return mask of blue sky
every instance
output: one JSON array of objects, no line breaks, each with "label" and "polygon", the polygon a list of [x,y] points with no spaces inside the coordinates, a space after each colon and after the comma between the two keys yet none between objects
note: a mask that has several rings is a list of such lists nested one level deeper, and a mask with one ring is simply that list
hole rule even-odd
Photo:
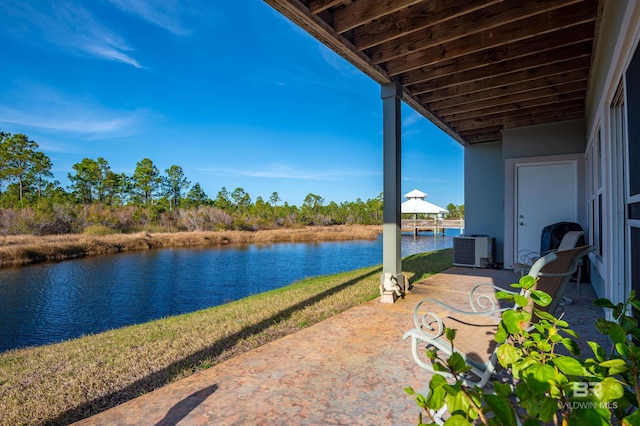
[{"label": "blue sky", "polygon": [[[132,174],[138,161],[149,157],[162,172],[173,164],[181,166],[191,183],[199,182],[212,199],[223,186],[230,191],[241,186],[254,200],[261,195],[266,201],[274,190],[288,203],[299,205],[309,192],[322,196],[326,203],[375,198],[382,190],[382,135],[380,86],[259,0],[212,1],[148,0],[45,1],[0,0],[0,52],[0,131],[28,134],[52,160],[55,176],[65,188],[73,165],[85,158],[106,158],[115,172]],[[403,194],[417,188],[429,194],[428,201],[446,207],[447,203],[463,204],[463,147],[405,105],[403,109]]]}]

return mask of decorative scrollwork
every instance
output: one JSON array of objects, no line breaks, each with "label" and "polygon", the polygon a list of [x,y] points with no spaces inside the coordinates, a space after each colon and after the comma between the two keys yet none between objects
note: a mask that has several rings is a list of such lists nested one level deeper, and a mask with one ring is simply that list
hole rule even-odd
[{"label": "decorative scrollwork", "polygon": [[[501,308],[495,297],[495,290],[515,294],[514,292],[497,287],[490,284],[479,284],[473,288],[469,295],[469,302],[473,312],[484,315],[490,315],[501,312],[509,308]],[[476,295],[475,291],[483,287],[489,287],[494,290],[494,294],[489,294],[485,293]]]},{"label": "decorative scrollwork", "polygon": [[[474,312],[485,313],[489,314],[494,312],[498,309],[494,298],[486,294],[479,294],[475,300],[470,299],[470,305]],[[485,307],[485,302],[487,304]]]},{"label": "decorative scrollwork", "polygon": [[442,335],[444,331],[444,326],[442,321],[438,314],[432,311],[427,311],[421,314],[419,311],[420,306],[425,302],[430,300],[426,299],[419,302],[414,309],[414,324],[417,330],[424,334],[427,338],[434,339]]}]

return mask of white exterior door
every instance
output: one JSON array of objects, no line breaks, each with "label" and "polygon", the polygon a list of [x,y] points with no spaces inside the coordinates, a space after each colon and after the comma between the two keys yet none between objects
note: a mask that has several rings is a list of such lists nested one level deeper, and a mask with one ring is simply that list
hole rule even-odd
[{"label": "white exterior door", "polygon": [[514,223],[514,258],[516,262],[520,259],[519,253],[526,251],[540,252],[540,245],[541,233],[544,227],[559,222],[577,222],[577,195],[578,191],[577,166],[576,161],[568,161],[564,162],[520,164],[516,168],[516,203]]}]

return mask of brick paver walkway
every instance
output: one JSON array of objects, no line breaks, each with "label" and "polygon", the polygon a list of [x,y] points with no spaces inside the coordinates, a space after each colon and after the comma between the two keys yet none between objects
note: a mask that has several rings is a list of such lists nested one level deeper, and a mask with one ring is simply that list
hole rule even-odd
[{"label": "brick paver walkway", "polygon": [[[410,354],[410,342],[401,340],[402,333],[413,326],[412,311],[417,302],[425,296],[460,304],[466,302],[469,289],[476,284],[487,281],[502,285],[517,281],[517,276],[511,271],[463,268],[458,267],[444,272],[416,284],[406,297],[391,305],[380,304],[377,300],[365,303],[292,335],[283,338],[77,423],[81,425],[232,425],[254,424],[275,425],[416,425],[419,410],[414,401],[402,391],[404,387],[425,388],[430,376],[415,364]],[[595,297],[589,285],[581,285],[581,295],[574,294],[575,284],[569,284],[574,303],[567,308],[567,319],[578,332],[593,334],[593,321],[602,314],[589,303]]]}]

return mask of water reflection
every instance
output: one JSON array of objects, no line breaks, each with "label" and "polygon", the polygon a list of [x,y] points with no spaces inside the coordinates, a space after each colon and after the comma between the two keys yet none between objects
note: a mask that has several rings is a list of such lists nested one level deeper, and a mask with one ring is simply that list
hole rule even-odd
[{"label": "water reflection", "polygon": [[[120,254],[37,265],[0,271],[0,352],[12,348],[50,343],[168,316],[176,315],[226,303],[233,300],[281,287],[306,277],[337,273],[382,263],[382,239],[371,241],[293,243],[198,249],[167,249]],[[444,248],[452,247],[452,236],[438,237],[427,235],[414,236],[409,234],[402,237],[402,256]]]}]

